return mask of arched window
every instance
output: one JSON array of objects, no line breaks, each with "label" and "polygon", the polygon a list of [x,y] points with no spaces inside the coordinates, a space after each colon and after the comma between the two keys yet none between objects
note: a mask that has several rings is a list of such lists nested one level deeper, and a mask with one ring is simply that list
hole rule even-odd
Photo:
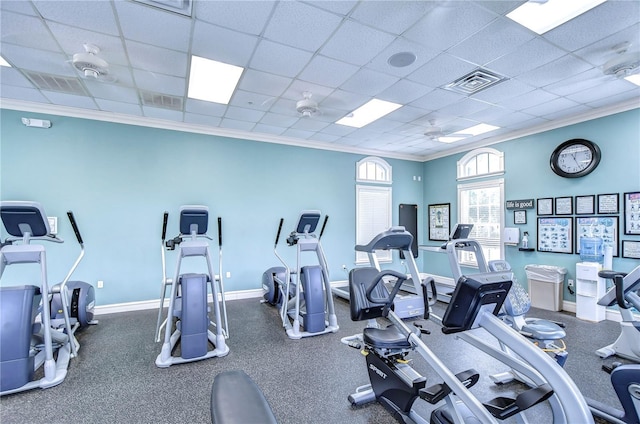
[{"label": "arched window", "polygon": [[357,162],[356,169],[357,174],[356,179],[357,182],[386,183],[391,185],[392,181],[392,168],[384,159],[369,156]]},{"label": "arched window", "polygon": [[[391,186],[392,180],[392,168],[385,160],[375,157],[366,157],[356,163],[356,244],[367,244],[374,236],[391,227],[392,219],[392,190]],[[392,261],[391,251],[381,251],[377,253],[378,261]],[[366,253],[356,251],[356,263],[367,263],[368,257]]]},{"label": "arched window", "polygon": [[480,148],[469,152],[457,162],[457,180],[482,177],[494,175],[499,175],[504,173],[504,153],[491,148]]}]

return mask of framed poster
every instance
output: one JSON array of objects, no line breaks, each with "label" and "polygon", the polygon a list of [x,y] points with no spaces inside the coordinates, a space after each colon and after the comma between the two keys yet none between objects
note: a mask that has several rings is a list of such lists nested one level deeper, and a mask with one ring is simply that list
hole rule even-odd
[{"label": "framed poster", "polygon": [[440,241],[448,241],[450,233],[450,203],[444,204],[436,204],[428,205],[429,233],[429,240]]},{"label": "framed poster", "polygon": [[559,197],[555,198],[555,215],[573,215],[573,198],[570,196],[567,197]]},{"label": "framed poster", "polygon": [[603,240],[603,244],[611,246],[613,249],[613,256],[617,257],[619,256],[618,247],[618,216],[606,216],[604,217],[576,217],[576,253],[580,253],[580,239],[583,237],[599,237]]},{"label": "framed poster", "polygon": [[624,194],[624,214],[625,222],[624,233],[627,235],[640,235],[640,192],[629,192]]},{"label": "framed poster", "polygon": [[541,199],[537,199],[537,215],[553,215],[553,198],[539,198]]},{"label": "framed poster", "polygon": [[543,252],[564,253],[573,254],[573,219],[568,217],[549,217],[547,218],[537,218],[538,241],[537,246],[537,250]]},{"label": "framed poster", "polygon": [[526,210],[515,210],[514,213],[514,224],[526,224],[527,222]]},{"label": "framed poster", "polygon": [[619,213],[619,193],[615,193],[611,194],[598,194],[598,203],[597,214],[615,214]]},{"label": "framed poster", "polygon": [[625,258],[640,259],[640,241],[622,240],[622,257]]},{"label": "framed poster", "polygon": [[575,211],[576,215],[588,215],[595,214],[595,195],[585,195],[583,196],[575,196]]}]

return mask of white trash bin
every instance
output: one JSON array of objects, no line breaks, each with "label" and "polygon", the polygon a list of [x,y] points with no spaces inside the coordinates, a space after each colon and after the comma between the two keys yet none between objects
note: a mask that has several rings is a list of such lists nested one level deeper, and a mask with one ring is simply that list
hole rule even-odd
[{"label": "white trash bin", "polygon": [[539,308],[554,311],[558,311],[562,310],[562,297],[564,280],[567,273],[567,268],[549,265],[543,265],[531,264],[525,266],[528,281],[529,295],[531,299],[531,306]]}]

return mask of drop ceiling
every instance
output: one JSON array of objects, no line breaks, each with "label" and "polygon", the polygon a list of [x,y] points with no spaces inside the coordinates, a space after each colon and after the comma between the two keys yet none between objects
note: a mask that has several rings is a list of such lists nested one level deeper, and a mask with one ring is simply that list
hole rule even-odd
[{"label": "drop ceiling", "polygon": [[[505,17],[523,1],[208,1],[166,0],[170,7],[186,8],[188,16],[169,11],[132,0],[67,1],[1,1],[1,54],[13,67],[0,67],[0,104],[2,108],[76,116],[314,147],[420,160],[424,160],[640,106],[640,87],[603,72],[603,64],[619,55],[612,48],[624,42],[632,43],[627,53],[640,50],[640,1],[609,1],[540,36]],[[186,97],[191,54],[246,68],[228,105],[206,102]],[[360,129],[334,123],[373,98],[400,103],[403,107]],[[74,54],[83,52],[86,42],[100,48],[99,56],[110,64],[108,78],[99,81],[76,70],[71,63]],[[472,94],[450,91],[445,86],[478,69],[505,77],[504,81]],[[498,130],[450,144],[423,135],[433,121],[445,135],[481,123],[499,126]],[[320,112],[306,117],[297,112],[296,103],[310,93]],[[387,62],[393,54],[411,52],[417,59],[409,66],[393,67]]]}]

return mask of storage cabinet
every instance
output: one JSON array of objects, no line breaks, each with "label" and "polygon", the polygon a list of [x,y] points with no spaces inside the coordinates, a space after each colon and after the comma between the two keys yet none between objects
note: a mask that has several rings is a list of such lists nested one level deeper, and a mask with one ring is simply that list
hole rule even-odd
[{"label": "storage cabinet", "polygon": [[606,281],[598,276],[598,272],[602,269],[602,265],[598,263],[586,262],[576,263],[576,314],[577,318],[594,322],[599,322],[605,319],[606,311],[606,307],[597,305],[598,300],[605,294],[606,288]]}]

